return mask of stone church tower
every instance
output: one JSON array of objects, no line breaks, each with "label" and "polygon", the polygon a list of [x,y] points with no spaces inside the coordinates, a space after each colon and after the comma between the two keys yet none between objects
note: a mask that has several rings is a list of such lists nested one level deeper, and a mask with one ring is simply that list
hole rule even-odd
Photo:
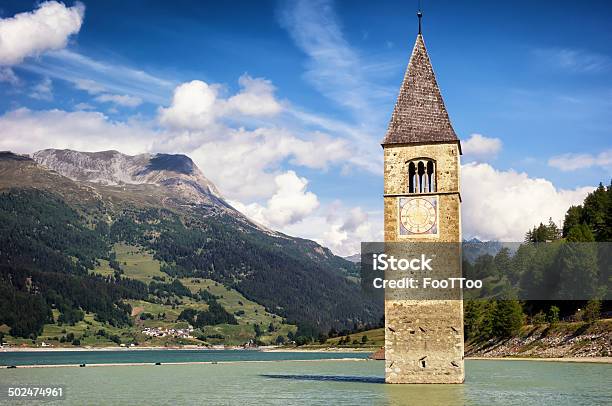
[{"label": "stone church tower", "polygon": [[[452,126],[439,89],[420,29],[421,12],[419,15],[419,31],[388,128],[382,144],[384,152],[384,228],[385,242],[432,242],[436,243],[461,242],[460,195],[459,191],[461,146]],[[460,383],[464,382],[463,305],[461,300],[414,300],[385,296],[385,333],[386,383]],[[448,274],[461,277],[461,261],[459,245],[447,244],[457,248],[446,265]]]}]

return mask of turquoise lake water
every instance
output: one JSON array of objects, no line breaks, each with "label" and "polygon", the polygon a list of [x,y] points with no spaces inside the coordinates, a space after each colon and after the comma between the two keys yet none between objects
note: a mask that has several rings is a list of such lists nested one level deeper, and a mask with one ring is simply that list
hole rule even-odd
[{"label": "turquoise lake water", "polygon": [[[564,363],[529,361],[466,361],[466,383],[462,385],[383,385],[384,363],[380,361],[311,360],[325,356],[361,357],[365,354],[295,353],[265,353],[253,351],[219,351],[217,361],[245,361],[225,364],[118,366],[77,368],[70,367],[0,369],[0,385],[34,384],[41,385],[64,385],[66,393],[64,400],[44,404],[72,405],[93,404],[126,405],[284,405],[492,405],[612,405],[612,364]],[[110,357],[141,352],[120,352],[113,354],[101,352],[95,357]],[[154,356],[174,357],[178,351],[172,351],[168,356],[160,351]],[[240,357],[251,357],[249,361],[263,360],[271,362],[248,362]],[[36,356],[48,357],[51,353],[35,353]],[[311,361],[288,361],[292,357]],[[61,365],[69,360],[57,360]]]},{"label": "turquoise lake water", "polygon": [[36,352],[0,352],[0,365],[35,365],[90,364],[139,363],[197,362],[232,361],[266,361],[334,359],[347,358],[366,358],[370,353],[360,352],[341,353],[327,352],[269,352],[250,350],[168,350],[164,349],[156,350],[126,350],[110,351],[58,351]]}]

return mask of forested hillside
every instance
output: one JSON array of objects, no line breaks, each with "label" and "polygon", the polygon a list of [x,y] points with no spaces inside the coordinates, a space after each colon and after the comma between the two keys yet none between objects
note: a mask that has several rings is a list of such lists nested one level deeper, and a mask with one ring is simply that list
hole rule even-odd
[{"label": "forested hillside", "polygon": [[612,284],[612,184],[606,188],[602,184],[587,196],[582,205],[569,207],[563,226],[559,227],[551,220],[546,224],[541,223],[526,233],[524,242],[512,253],[506,246],[493,255],[482,255],[473,261],[464,261],[464,274],[484,280],[484,288],[478,295],[489,299],[467,300],[465,307],[465,339],[478,341],[515,336],[525,323],[539,325],[556,323],[562,320],[592,323],[611,310]]},{"label": "forested hillside", "polygon": [[[173,322],[190,321],[198,327],[225,323],[229,332],[234,321],[240,324],[240,337],[256,339],[261,336],[250,320],[272,320],[259,328],[274,337],[280,329],[275,322],[299,326],[299,334],[315,336],[333,327],[340,329],[377,324],[382,316],[382,306],[361,294],[360,287],[345,276],[354,272],[355,265],[311,241],[293,238],[263,229],[251,223],[225,203],[217,205],[217,197],[199,203],[189,199],[194,189],[182,195],[161,184],[107,185],[73,181],[40,165],[26,157],[3,153],[0,159],[0,324],[9,327],[5,334],[34,338],[50,323],[72,325],[88,321],[88,313],[93,315],[93,322],[105,325],[106,329],[128,327],[141,322],[130,303],[150,303],[161,308],[152,319],[161,322],[170,320],[163,314],[172,314]],[[236,319],[205,289],[184,286],[190,280],[197,282],[210,280],[243,297],[242,302],[250,301],[263,305],[262,317],[237,311]],[[129,256],[120,257],[118,248],[133,247],[133,255],[145,255],[156,270],[142,268],[144,273],[130,272]],[[161,170],[172,175],[172,158],[165,158],[147,170]],[[173,309],[190,309],[181,316]],[[146,316],[143,322],[155,324]]]}]

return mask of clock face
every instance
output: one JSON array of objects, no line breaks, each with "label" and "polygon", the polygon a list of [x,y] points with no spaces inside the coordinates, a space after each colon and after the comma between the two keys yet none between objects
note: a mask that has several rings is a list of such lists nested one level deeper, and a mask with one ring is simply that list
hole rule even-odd
[{"label": "clock face", "polygon": [[400,235],[433,235],[437,234],[437,196],[423,196],[425,197],[399,198],[399,227]]}]

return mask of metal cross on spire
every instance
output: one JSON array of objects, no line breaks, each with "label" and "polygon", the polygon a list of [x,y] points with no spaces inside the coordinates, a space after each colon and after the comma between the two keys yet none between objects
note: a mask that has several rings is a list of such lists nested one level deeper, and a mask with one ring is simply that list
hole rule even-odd
[{"label": "metal cross on spire", "polygon": [[419,6],[417,14],[418,20],[418,34],[421,35],[422,33],[422,17],[423,15],[421,7],[421,0],[418,1],[418,6]]}]

